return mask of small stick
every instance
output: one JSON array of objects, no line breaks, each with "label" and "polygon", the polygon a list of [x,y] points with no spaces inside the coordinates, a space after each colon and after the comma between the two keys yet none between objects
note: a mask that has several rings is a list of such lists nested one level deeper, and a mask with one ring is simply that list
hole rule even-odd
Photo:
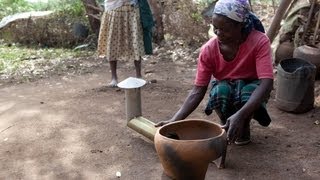
[{"label": "small stick", "polygon": [[87,4],[87,8],[88,7],[92,9],[97,11],[101,12],[105,11],[100,7],[96,7],[90,4]]},{"label": "small stick", "polygon": [[316,37],[318,33],[320,21],[320,9],[318,12],[318,16],[316,25],[314,33],[313,42],[312,40],[312,45],[315,45]]},{"label": "small stick", "polygon": [[94,18],[94,19],[101,20],[99,17],[99,16],[88,13],[86,13],[87,15]]},{"label": "small stick", "polygon": [[15,125],[12,125],[8,127],[0,132],[1,133],[2,133],[10,128],[14,126]]},{"label": "small stick", "polygon": [[254,14],[253,9],[252,5],[251,0],[249,0],[249,4],[252,12],[253,12]]},{"label": "small stick", "polygon": [[302,37],[302,44],[305,44],[305,38],[308,28],[310,24],[314,8],[316,1],[317,0],[312,0],[310,9],[307,21],[304,27],[304,31]]},{"label": "small stick", "polygon": [[276,1],[272,0],[272,4],[274,13],[276,12],[276,7],[275,2]]}]

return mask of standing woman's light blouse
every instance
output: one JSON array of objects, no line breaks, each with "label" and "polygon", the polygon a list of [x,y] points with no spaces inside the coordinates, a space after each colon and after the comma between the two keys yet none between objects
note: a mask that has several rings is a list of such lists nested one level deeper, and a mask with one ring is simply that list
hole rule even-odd
[{"label": "standing woman's light blouse", "polygon": [[130,0],[105,0],[104,6],[105,4],[105,10],[109,11],[120,7],[125,3],[128,2],[130,2]]}]

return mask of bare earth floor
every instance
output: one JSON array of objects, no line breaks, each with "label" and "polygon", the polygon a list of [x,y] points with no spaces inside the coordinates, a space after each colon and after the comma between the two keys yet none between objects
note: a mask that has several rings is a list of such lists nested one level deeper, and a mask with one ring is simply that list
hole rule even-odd
[{"label": "bare earth floor", "polygon": [[[116,172],[121,172],[123,180],[153,180],[168,179],[164,174],[152,142],[126,126],[124,99],[124,90],[103,88],[110,78],[108,65],[101,65],[89,73],[80,75],[62,75],[27,83],[2,83],[0,89],[0,179],[106,179],[110,180],[117,179]],[[256,122],[252,121],[252,143],[241,147],[233,145],[229,146],[226,163],[226,169],[217,169],[214,164],[210,164],[207,172],[206,179],[224,179],[229,180],[242,179],[320,179],[320,125],[314,122],[320,119],[320,108],[316,108],[307,113],[298,115],[282,112],[275,107],[274,92],[268,107],[273,120],[271,125],[266,128],[259,126]],[[156,83],[146,85],[142,90],[143,116],[155,122],[168,119],[179,107],[190,90],[194,75],[196,66],[195,62],[185,63],[177,63],[165,59],[160,61],[151,63],[146,61],[143,68],[146,79],[157,79]],[[133,64],[122,64],[118,67],[121,80],[134,74]],[[202,111],[206,102],[205,100],[189,118],[201,118],[219,122],[215,116],[205,116]]]}]

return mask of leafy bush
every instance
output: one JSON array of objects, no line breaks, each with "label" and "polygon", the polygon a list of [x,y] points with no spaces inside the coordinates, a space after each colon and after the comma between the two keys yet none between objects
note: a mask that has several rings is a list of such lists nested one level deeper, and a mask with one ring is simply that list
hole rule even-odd
[{"label": "leafy bush", "polygon": [[82,1],[78,0],[48,0],[48,2],[43,2],[29,3],[24,0],[0,0],[0,16],[5,16],[21,12],[34,11],[54,11],[54,13],[48,17],[39,18],[35,19],[22,21],[18,20],[9,24],[0,30],[0,37],[6,42],[14,42],[29,45],[40,44],[44,46],[55,47],[72,47],[83,41],[83,39],[75,38],[73,31],[73,25],[79,23],[86,25],[88,25],[88,20],[85,14],[85,10]]},{"label": "leafy bush", "polygon": [[187,42],[186,44],[192,44],[200,42],[207,40],[207,34],[208,28],[201,15],[201,11],[202,9],[199,5],[200,2],[196,2],[193,0],[167,0],[164,4],[164,24],[165,32],[175,37],[179,37],[183,39],[183,40]]},{"label": "leafy bush", "polygon": [[41,11],[52,10],[57,12],[61,14],[73,17],[84,17],[85,11],[81,0],[49,0],[48,3],[44,2],[31,3],[27,2],[24,0],[0,0],[0,17],[1,19],[6,16],[21,12],[34,11]]},{"label": "leafy bush", "polygon": [[33,10],[32,5],[23,0],[0,0],[0,18],[2,19],[4,16],[12,14],[19,12],[23,12]]},{"label": "leafy bush", "polygon": [[54,0],[50,0],[50,2],[52,1],[56,3],[57,4],[53,5],[54,6],[49,9],[51,10],[55,10],[64,15],[74,17],[85,17],[85,10],[82,1],[78,0],[60,0],[58,1]]}]

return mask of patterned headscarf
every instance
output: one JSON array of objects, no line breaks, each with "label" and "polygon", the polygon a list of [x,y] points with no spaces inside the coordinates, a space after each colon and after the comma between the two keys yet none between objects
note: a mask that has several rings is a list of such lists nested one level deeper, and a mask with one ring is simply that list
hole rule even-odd
[{"label": "patterned headscarf", "polygon": [[263,26],[261,22],[256,15],[255,15],[251,12],[251,8],[249,3],[248,0],[220,0],[216,2],[215,7],[213,13],[225,16],[235,21],[244,23],[245,25],[243,31],[246,33],[250,33],[252,29],[255,29],[264,33],[265,31]]}]

